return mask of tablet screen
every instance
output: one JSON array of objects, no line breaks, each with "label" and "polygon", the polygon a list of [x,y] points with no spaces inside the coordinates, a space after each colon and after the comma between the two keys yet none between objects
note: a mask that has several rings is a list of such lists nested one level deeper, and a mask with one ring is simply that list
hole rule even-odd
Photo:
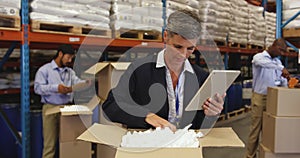
[{"label": "tablet screen", "polygon": [[230,70],[213,70],[200,88],[192,99],[188,105],[185,110],[188,111],[202,110],[202,106],[204,102],[207,98],[213,97],[216,93],[223,95],[238,76],[240,73],[240,71]]}]

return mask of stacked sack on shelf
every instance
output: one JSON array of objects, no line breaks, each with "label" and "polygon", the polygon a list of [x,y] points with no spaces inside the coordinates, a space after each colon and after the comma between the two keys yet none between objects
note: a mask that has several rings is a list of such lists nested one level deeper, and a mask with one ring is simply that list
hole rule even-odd
[{"label": "stacked sack on shelf", "polygon": [[255,5],[248,4],[249,12],[249,28],[248,43],[254,45],[263,47],[265,44],[265,40],[266,32],[265,28],[266,26],[266,22],[263,16],[263,7],[253,6]]},{"label": "stacked sack on shelf", "polygon": [[198,8],[199,2],[196,0],[166,0],[166,4],[167,16],[171,14],[173,12],[177,10],[186,9],[192,10],[196,12],[198,12]]},{"label": "stacked sack on shelf", "polygon": [[161,0],[152,0],[148,1],[144,0],[127,0],[121,1],[113,0],[112,3],[111,17],[111,21],[110,25],[113,30],[125,29],[136,30],[151,30],[162,31],[163,24],[162,13],[162,4]]},{"label": "stacked sack on shelf", "polygon": [[[0,75],[0,89],[19,88],[21,88],[21,77],[20,73],[4,73]],[[31,81],[30,85],[34,84]]]},{"label": "stacked sack on shelf", "polygon": [[31,3],[31,8],[30,17],[32,20],[36,20],[40,21],[70,24],[80,25],[87,26],[95,26],[109,29],[109,21],[110,23],[109,14],[111,4],[107,2],[92,0],[50,0],[52,1],[44,0],[33,0]]},{"label": "stacked sack on shelf", "polygon": [[276,13],[267,12],[266,10],[265,15],[265,20],[266,24],[265,31],[266,31],[265,46],[267,47],[271,46],[274,40],[275,40],[276,30]]},{"label": "stacked sack on shelf", "polygon": [[230,9],[231,13],[231,17],[230,21],[231,21],[229,32],[228,39],[229,42],[242,44],[246,45],[248,42],[248,37],[249,29],[248,22],[249,24],[248,6],[246,1],[236,0],[229,0],[231,7]]},{"label": "stacked sack on shelf", "polygon": [[[300,1],[298,0],[283,0],[282,5],[283,3],[282,14],[282,21],[283,23],[300,11]],[[287,28],[299,28],[300,26],[300,16],[297,17],[297,18],[292,21],[286,26],[284,27]]]},{"label": "stacked sack on shelf", "polygon": [[202,23],[201,23],[203,30],[208,32],[213,40],[225,42],[228,34],[230,23],[230,4],[228,1],[220,0],[206,0],[202,1],[199,1],[199,13]]}]

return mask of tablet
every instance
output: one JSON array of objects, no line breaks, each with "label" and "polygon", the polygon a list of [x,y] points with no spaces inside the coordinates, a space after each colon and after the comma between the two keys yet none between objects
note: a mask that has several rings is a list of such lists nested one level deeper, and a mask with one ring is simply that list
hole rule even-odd
[{"label": "tablet", "polygon": [[202,106],[204,102],[207,98],[213,97],[216,93],[223,95],[238,76],[240,73],[240,71],[232,70],[213,70],[200,88],[190,102],[184,110],[189,111],[202,110]]}]

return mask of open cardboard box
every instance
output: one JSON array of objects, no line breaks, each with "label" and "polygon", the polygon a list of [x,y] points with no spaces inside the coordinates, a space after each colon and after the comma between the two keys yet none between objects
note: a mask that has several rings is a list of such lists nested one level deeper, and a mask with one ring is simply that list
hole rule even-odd
[{"label": "open cardboard box", "polygon": [[99,62],[91,67],[87,70],[85,72],[86,74],[95,75],[97,76],[98,80],[98,94],[101,99],[104,100],[107,98],[108,92],[118,84],[120,78],[130,64],[130,62]]},{"label": "open cardboard box", "polygon": [[190,158],[202,158],[202,147],[244,147],[244,143],[242,142],[231,128],[214,128],[204,137],[199,139],[200,143],[200,147],[196,148],[134,148],[126,148],[120,147],[122,136],[129,130],[115,126],[98,124],[94,124],[76,139],[91,142],[98,143],[97,153],[100,153],[96,156],[99,158],[138,158],[142,157],[145,158],[162,157],[183,158],[181,157]]},{"label": "open cardboard box", "polygon": [[[93,110],[99,103],[100,99],[95,95],[86,105],[88,107],[89,111],[81,111],[77,110],[65,112],[66,111],[62,112],[61,109],[65,106],[58,106],[48,109],[45,113],[46,115],[57,114],[55,113],[60,113],[60,125],[59,131],[60,153],[60,158],[78,157],[78,154],[83,155],[85,156],[81,156],[86,158],[91,157],[91,143],[76,140],[77,137],[89,128],[92,124],[92,116]],[[70,151],[74,151],[75,152],[70,152]],[[79,153],[76,151],[80,151]]]}]

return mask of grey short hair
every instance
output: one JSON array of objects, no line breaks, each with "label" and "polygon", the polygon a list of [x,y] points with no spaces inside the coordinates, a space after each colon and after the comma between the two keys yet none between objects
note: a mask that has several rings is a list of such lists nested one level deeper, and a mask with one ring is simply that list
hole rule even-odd
[{"label": "grey short hair", "polygon": [[194,11],[186,9],[182,10],[178,10],[174,12],[168,17],[168,21],[167,25],[166,30],[170,32],[171,37],[174,33],[180,35],[185,38],[188,39],[195,39],[200,37],[201,33],[201,25],[199,15]]}]

